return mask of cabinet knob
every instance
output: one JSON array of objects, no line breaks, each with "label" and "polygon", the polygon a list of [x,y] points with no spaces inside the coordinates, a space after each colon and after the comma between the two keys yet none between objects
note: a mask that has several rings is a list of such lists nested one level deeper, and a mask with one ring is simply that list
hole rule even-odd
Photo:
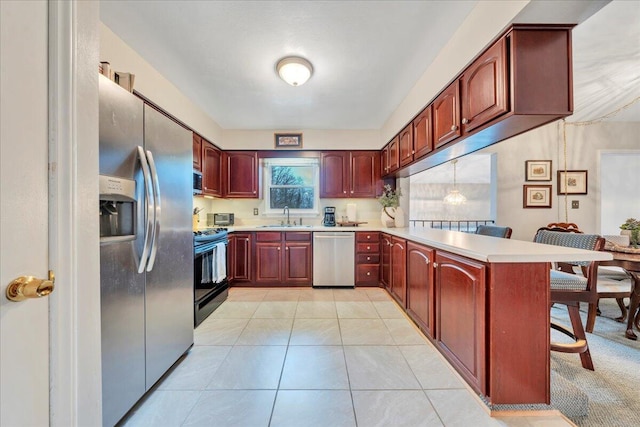
[{"label": "cabinet knob", "polygon": [[370,246],[367,246],[367,250],[370,250]]},{"label": "cabinet knob", "polygon": [[434,262],[433,264],[434,268],[438,268],[438,263]]},{"label": "cabinet knob", "polygon": [[249,238],[246,238],[246,242],[249,242]]},{"label": "cabinet knob", "polygon": [[204,189],[207,190],[209,188],[205,186]]},{"label": "cabinet knob", "polygon": [[425,264],[428,265],[429,265],[430,261],[427,257],[425,260]]},{"label": "cabinet knob", "polygon": [[348,193],[345,191],[347,190],[343,191],[344,194]]},{"label": "cabinet knob", "polygon": [[415,154],[415,150],[412,150],[411,154]]},{"label": "cabinet knob", "polygon": [[367,239],[370,239],[372,237],[369,235],[367,235]]},{"label": "cabinet knob", "polygon": [[367,276],[370,276],[371,274],[371,272],[367,272]]},{"label": "cabinet knob", "polygon": [[466,118],[463,118],[462,120],[462,124],[468,124],[469,122],[470,121]]},{"label": "cabinet knob", "polygon": [[280,251],[281,249],[282,248],[278,247],[277,250]]},{"label": "cabinet knob", "polygon": [[371,259],[371,257],[367,257],[367,260],[370,261]]},{"label": "cabinet knob", "polygon": [[352,195],[354,192],[352,189],[351,191]]},{"label": "cabinet knob", "polygon": [[456,131],[458,128],[458,126],[456,125],[452,125],[451,127],[451,131]]},{"label": "cabinet knob", "polygon": [[255,190],[254,189],[253,194],[256,194],[258,192]]},{"label": "cabinet knob", "polygon": [[290,249],[287,247],[284,248],[288,251]]}]

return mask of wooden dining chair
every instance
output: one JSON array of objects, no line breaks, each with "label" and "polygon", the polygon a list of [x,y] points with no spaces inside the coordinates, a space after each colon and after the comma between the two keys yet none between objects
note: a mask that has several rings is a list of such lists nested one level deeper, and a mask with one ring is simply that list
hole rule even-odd
[{"label": "wooden dining chair", "polygon": [[[580,355],[582,365],[585,369],[594,370],[584,327],[579,312],[580,302],[588,303],[589,307],[587,325],[595,323],[595,311],[597,300],[596,286],[598,261],[581,261],[577,262],[564,263],[581,269],[582,275],[574,273],[573,268],[570,272],[550,269],[550,296],[551,304],[559,304],[567,306],[572,328],[572,331],[564,326],[551,322],[552,328],[572,338],[572,343],[565,343],[551,342],[551,350],[568,353],[576,353]],[[558,231],[543,227],[537,231],[534,242],[590,250],[603,250],[605,240],[597,235],[580,233],[566,230]]]},{"label": "wooden dining chair", "polygon": [[545,227],[550,228],[561,228],[569,231],[580,232],[578,227],[577,224],[573,223],[563,222],[553,222],[555,223],[550,223]]},{"label": "wooden dining chair", "polygon": [[475,231],[475,234],[495,237],[506,238],[510,238],[513,230],[509,227],[505,227],[488,225],[478,225]]}]

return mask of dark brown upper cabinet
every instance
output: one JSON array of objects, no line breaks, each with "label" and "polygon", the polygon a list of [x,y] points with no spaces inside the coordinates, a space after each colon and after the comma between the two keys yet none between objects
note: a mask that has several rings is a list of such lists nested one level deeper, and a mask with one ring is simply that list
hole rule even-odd
[{"label": "dark brown upper cabinet", "polygon": [[463,134],[473,130],[508,111],[508,86],[506,52],[506,39],[502,39],[497,42],[469,66],[460,79],[462,108],[462,114],[461,125]]},{"label": "dark brown upper cabinet", "polygon": [[424,156],[433,150],[432,114],[432,106],[428,105],[412,122],[413,130],[413,139],[414,153],[413,158],[418,159]]},{"label": "dark brown upper cabinet", "polygon": [[202,148],[201,152],[203,181],[203,195],[221,197],[223,189],[222,180],[222,152],[216,147],[205,139],[201,139]]},{"label": "dark brown upper cabinet", "polygon": [[231,198],[258,198],[258,155],[256,151],[225,151],[226,165],[226,189],[224,197]]},{"label": "dark brown upper cabinet", "polygon": [[201,137],[197,134],[193,132],[193,166],[194,170],[201,171],[202,141]]},{"label": "dark brown upper cabinet", "polygon": [[460,121],[460,93],[458,80],[456,80],[443,91],[433,102],[433,121],[434,143],[436,149],[461,136]]},{"label": "dark brown upper cabinet", "polygon": [[404,166],[412,162],[414,158],[414,148],[413,127],[411,123],[410,123],[400,132],[399,137],[399,162],[400,166]]}]

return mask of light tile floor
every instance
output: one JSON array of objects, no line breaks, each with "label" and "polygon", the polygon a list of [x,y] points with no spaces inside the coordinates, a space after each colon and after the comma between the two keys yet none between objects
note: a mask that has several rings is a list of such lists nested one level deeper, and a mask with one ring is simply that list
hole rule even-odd
[{"label": "light tile floor", "polygon": [[278,289],[232,288],[228,300],[195,330],[194,345],[183,360],[169,372],[122,422],[127,427],[152,426],[262,427],[421,426],[570,426],[561,416],[540,416],[491,418],[475,396],[383,289],[375,288],[345,289]]}]

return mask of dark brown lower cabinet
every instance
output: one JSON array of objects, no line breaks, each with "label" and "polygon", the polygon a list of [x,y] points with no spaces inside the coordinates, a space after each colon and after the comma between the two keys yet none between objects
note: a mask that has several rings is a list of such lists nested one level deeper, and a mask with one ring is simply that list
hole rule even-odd
[{"label": "dark brown lower cabinet", "polygon": [[254,285],[269,285],[310,286],[312,282],[312,255],[311,232],[256,232],[255,255],[256,262],[254,280]]},{"label": "dark brown lower cabinet", "polygon": [[252,233],[230,233],[229,240],[227,249],[228,253],[228,264],[227,273],[228,279],[232,285],[238,285],[243,286],[251,283],[252,259],[251,255],[252,241]]},{"label": "dark brown lower cabinet", "polygon": [[406,246],[407,242],[403,239],[392,236],[390,249],[391,253],[391,294],[403,308],[406,308]]},{"label": "dark brown lower cabinet", "polygon": [[434,273],[433,260],[434,262],[434,250],[428,247],[411,242],[407,242],[407,312],[430,339],[434,339],[435,335],[434,325],[435,319],[435,296]]},{"label": "dark brown lower cabinet", "polygon": [[380,253],[381,257],[380,268],[380,281],[387,291],[391,292],[391,236],[388,234],[382,233],[380,243]]},{"label": "dark brown lower cabinet", "polygon": [[456,367],[458,371],[475,390],[486,395],[485,313],[485,265],[462,257],[444,252],[437,252],[435,257],[436,297],[436,341],[437,345],[446,358]]}]

